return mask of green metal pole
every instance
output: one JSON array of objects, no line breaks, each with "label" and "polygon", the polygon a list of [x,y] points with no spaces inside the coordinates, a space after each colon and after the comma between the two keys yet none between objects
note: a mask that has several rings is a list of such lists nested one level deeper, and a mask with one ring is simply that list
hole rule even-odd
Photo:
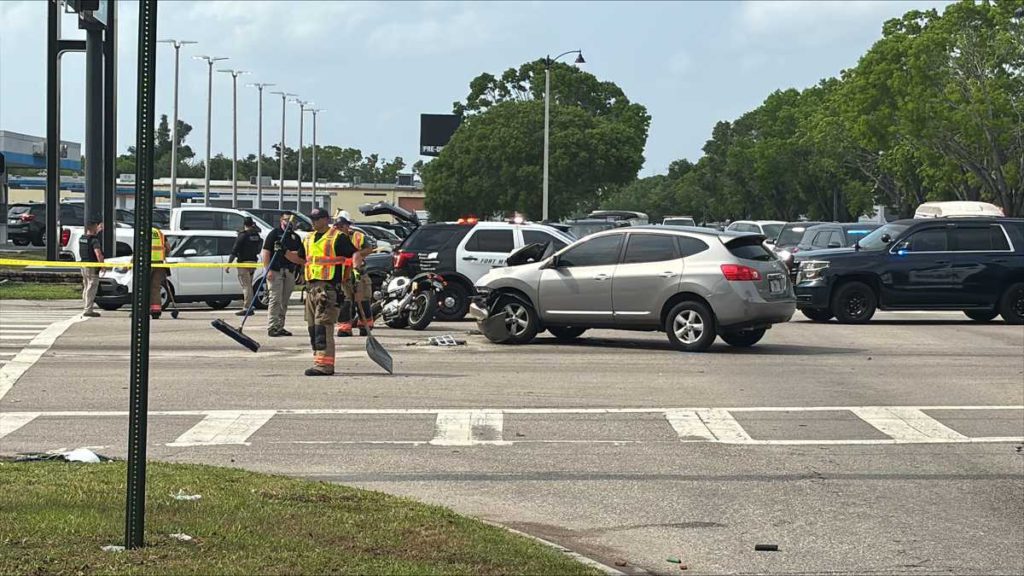
[{"label": "green metal pole", "polygon": [[128,549],[139,548],[144,545],[145,498],[149,350],[152,219],[153,200],[153,139],[156,59],[157,0],[140,0],[139,16],[136,165],[135,229],[133,263],[133,290],[130,381],[130,399],[125,544]]}]

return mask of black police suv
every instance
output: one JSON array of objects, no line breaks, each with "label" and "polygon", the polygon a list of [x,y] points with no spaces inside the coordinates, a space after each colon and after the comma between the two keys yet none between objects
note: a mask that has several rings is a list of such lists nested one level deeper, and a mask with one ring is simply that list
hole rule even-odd
[{"label": "black police suv", "polygon": [[869,322],[876,310],[960,310],[973,320],[986,322],[1000,315],[1009,324],[1024,324],[1024,219],[1002,218],[958,218],[901,220],[884,225],[863,237],[850,248],[801,252],[796,255],[798,268],[795,289],[799,309],[811,320],[826,321],[834,317],[841,323],[856,324]]}]

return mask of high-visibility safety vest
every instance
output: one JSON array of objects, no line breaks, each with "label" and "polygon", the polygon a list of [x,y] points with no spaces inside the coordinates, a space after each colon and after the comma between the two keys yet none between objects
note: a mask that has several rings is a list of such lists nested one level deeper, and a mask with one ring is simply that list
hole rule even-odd
[{"label": "high-visibility safety vest", "polygon": [[306,256],[305,265],[305,279],[309,281],[318,280],[327,281],[334,278],[335,267],[344,265],[345,258],[338,257],[335,252],[335,240],[339,232],[335,228],[331,228],[315,240],[316,233],[310,233],[304,240],[304,247]]},{"label": "high-visibility safety vest", "polygon": [[154,227],[152,230],[151,253],[151,262],[163,262],[165,259],[166,246],[164,234],[159,229]]},{"label": "high-visibility safety vest", "polygon": [[[353,246],[358,253],[363,247],[365,237],[363,233],[359,231],[352,231],[350,239]],[[354,265],[354,261],[353,257],[345,258],[344,264],[345,268],[352,268]]]}]

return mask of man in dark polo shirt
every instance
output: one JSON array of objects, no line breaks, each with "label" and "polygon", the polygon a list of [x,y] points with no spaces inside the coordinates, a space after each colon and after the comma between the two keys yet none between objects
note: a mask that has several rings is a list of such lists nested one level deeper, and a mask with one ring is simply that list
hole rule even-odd
[{"label": "man in dark polo shirt", "polygon": [[296,283],[295,276],[299,267],[286,258],[286,252],[297,252],[302,246],[301,240],[291,226],[292,212],[283,212],[278,227],[268,233],[263,246],[262,259],[268,276],[266,286],[269,291],[268,337],[293,336],[285,327],[288,303]]}]

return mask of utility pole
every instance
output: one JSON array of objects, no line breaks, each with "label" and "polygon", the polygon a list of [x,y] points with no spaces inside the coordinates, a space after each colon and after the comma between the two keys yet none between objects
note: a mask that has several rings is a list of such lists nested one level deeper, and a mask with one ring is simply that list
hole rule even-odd
[{"label": "utility pole", "polygon": [[249,83],[247,87],[254,87],[258,89],[259,97],[258,140],[256,198],[253,204],[254,208],[262,208],[262,160],[263,138],[263,89],[275,85],[271,83]]},{"label": "utility pole", "polygon": [[165,39],[158,42],[171,44],[174,48],[175,52],[174,83],[173,111],[171,161],[171,179],[170,202],[171,209],[177,207],[181,204],[177,197],[177,172],[178,132],[179,88],[179,65],[180,49],[183,45],[192,44],[197,44],[196,41]]},{"label": "utility pole", "polygon": [[298,96],[294,94],[281,91],[276,91],[271,94],[280,95],[282,99],[281,142],[280,140],[279,156],[280,170],[279,181],[278,210],[284,210],[284,175],[285,152],[286,104],[288,98]]},{"label": "utility pole", "polygon": [[577,54],[575,65],[586,64],[580,49],[562,53],[554,58],[548,57],[545,60],[544,140],[543,165],[542,190],[542,220],[547,223],[549,216],[549,175],[550,105],[550,76],[551,68],[555,61],[569,54]]},{"label": "utility pole", "polygon": [[296,206],[298,212],[302,212],[301,199],[302,201],[302,156],[303,146],[304,124],[304,118],[305,106],[312,102],[303,101],[296,98],[293,102],[297,103],[300,109],[299,128],[298,168],[297,175],[297,193]]},{"label": "utility pole", "polygon": [[208,65],[208,96],[207,119],[206,157],[205,174],[204,206],[209,206],[211,169],[211,135],[212,113],[212,75],[214,63],[218,61],[227,60],[227,57],[216,57],[202,55],[198,56],[194,56],[193,59],[206,61]]},{"label": "utility pole", "polygon": [[233,105],[233,145],[232,168],[232,200],[231,207],[237,209],[238,207],[237,178],[237,77],[248,73],[247,71],[239,70],[218,70],[222,73],[229,73],[232,77],[233,87],[232,91]]},{"label": "utility pole", "polygon": [[317,141],[316,137],[317,131],[317,114],[325,110],[326,109],[313,108],[309,109],[313,116],[312,145],[312,205],[316,206],[317,178]]}]

